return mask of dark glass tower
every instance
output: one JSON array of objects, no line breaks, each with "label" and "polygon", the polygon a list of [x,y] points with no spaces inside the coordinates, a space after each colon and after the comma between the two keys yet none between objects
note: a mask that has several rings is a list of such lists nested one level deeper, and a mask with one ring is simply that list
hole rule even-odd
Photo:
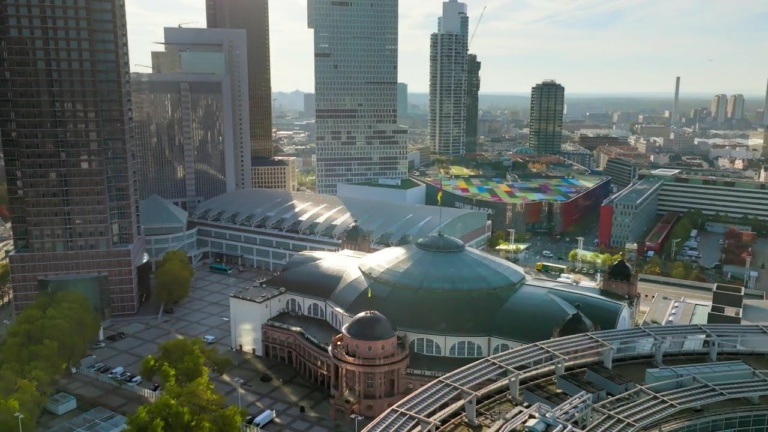
[{"label": "dark glass tower", "polygon": [[273,154],[272,133],[272,97],[270,67],[269,23],[268,0],[206,0],[207,28],[246,29],[247,42],[248,81],[251,145],[251,157],[256,158],[271,158]]},{"label": "dark glass tower", "polygon": [[532,88],[530,111],[529,147],[537,154],[555,155],[560,153],[562,141],[562,130],[564,110],[564,87],[553,80],[546,80]]},{"label": "dark glass tower", "polygon": [[136,267],[142,260],[144,243],[137,229],[138,205],[135,181],[128,52],[124,2],[117,0],[78,0],[60,1],[12,0],[0,2],[0,133],[4,154],[15,252],[10,258],[15,308],[19,310],[34,300],[41,289],[78,288],[115,313],[135,312],[137,306]]},{"label": "dark glass tower", "polygon": [[479,93],[481,81],[480,76],[481,62],[478,62],[476,54],[469,54],[467,64],[467,85],[466,108],[466,132],[465,153],[477,153],[478,131],[479,107]]}]

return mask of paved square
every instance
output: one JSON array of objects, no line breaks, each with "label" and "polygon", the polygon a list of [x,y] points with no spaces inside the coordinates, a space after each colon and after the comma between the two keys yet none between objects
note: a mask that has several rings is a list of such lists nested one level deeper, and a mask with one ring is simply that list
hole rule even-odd
[{"label": "paved square", "polygon": [[[230,357],[236,366],[224,376],[212,378],[216,389],[233,405],[239,404],[251,414],[256,414],[265,409],[277,410],[277,419],[265,428],[265,432],[280,431],[311,432],[354,431],[354,424],[343,418],[339,424],[329,420],[330,409],[327,393],[305,381],[289,366],[262,359],[249,354],[230,351],[230,322],[224,318],[229,318],[229,294],[240,288],[248,287],[265,276],[264,272],[251,270],[229,276],[209,273],[205,265],[196,269],[189,296],[174,306],[174,314],[162,314],[158,317],[117,318],[106,330],[107,335],[124,331],[128,337],[116,342],[108,342],[107,347],[93,351],[97,361],[124,367],[130,372],[138,374],[142,359],[147,355],[156,354],[158,344],[181,337],[198,337],[211,334],[217,338],[213,345]],[[136,395],[89,377],[79,376],[69,382],[74,393],[87,393],[96,400],[105,400],[112,409],[129,415],[142,400]],[[265,372],[275,378],[269,383],[260,382],[260,378]],[[244,380],[239,393],[233,380],[234,376]],[[152,382],[145,382],[140,386],[147,388]],[[306,413],[299,412],[302,405]]]}]

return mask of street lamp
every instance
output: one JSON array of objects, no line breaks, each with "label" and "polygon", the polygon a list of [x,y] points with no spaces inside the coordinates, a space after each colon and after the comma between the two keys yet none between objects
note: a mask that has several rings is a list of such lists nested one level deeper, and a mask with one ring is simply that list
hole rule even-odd
[{"label": "street lamp", "polygon": [[511,254],[514,254],[514,245],[516,229],[508,229],[508,230],[510,233],[510,248]]},{"label": "street lamp", "polygon": [[355,420],[355,432],[358,432],[358,421],[363,420],[364,420],[364,417],[356,414],[353,414],[349,417]]},{"label": "street lamp", "polygon": [[674,239],[672,242],[672,255],[671,259],[674,260],[676,255],[675,254],[676,244],[682,239]]},{"label": "street lamp", "polygon": [[241,403],[241,384],[245,381],[239,378],[234,378],[233,381],[237,384],[236,389],[237,389],[238,401],[238,407],[241,411],[242,408]]},{"label": "street lamp", "polygon": [[19,426],[19,432],[23,432],[22,428],[22,424],[21,421],[24,417],[23,413],[17,412],[14,415],[18,418]]}]

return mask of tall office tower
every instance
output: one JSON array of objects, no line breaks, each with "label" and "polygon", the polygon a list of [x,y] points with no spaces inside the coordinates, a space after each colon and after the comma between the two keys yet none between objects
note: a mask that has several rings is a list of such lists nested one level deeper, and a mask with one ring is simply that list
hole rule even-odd
[{"label": "tall office tower", "polygon": [[375,181],[391,178],[404,178],[407,174],[407,130],[397,125],[398,25],[398,0],[381,0],[373,2],[322,0],[308,0],[308,27],[314,31],[315,84],[317,143],[317,192],[324,194],[336,194],[337,184]]},{"label": "tall office tower", "polygon": [[75,289],[86,294],[106,320],[112,313],[135,313],[138,304],[137,267],[143,260],[144,240],[138,229],[138,203],[134,173],[133,135],[131,129],[131,100],[125,7],[121,1],[45,2],[17,0],[0,2],[0,84],[4,89],[0,94],[0,137],[5,158],[14,247],[10,260],[15,310],[19,311],[36,299],[39,292]]},{"label": "tall office tower", "polygon": [[744,115],[744,108],[745,100],[743,94],[736,94],[732,95],[728,98],[727,109],[727,118],[733,120],[739,120],[743,119]]},{"label": "tall office tower", "polygon": [[676,77],[676,81],[674,99],[672,113],[670,121],[672,126],[678,125],[679,121],[679,102],[680,80],[680,76]]},{"label": "tall office tower", "polygon": [[315,104],[316,106],[315,98],[315,94],[311,93],[305,93],[303,97],[304,97],[304,116],[307,118],[315,118]]},{"label": "tall office tower", "polygon": [[530,105],[529,146],[535,153],[552,155],[560,153],[562,141],[562,130],[564,110],[564,87],[553,80],[546,80],[532,88],[531,101]]},{"label": "tall office tower", "polygon": [[[249,116],[248,79],[247,59],[243,56],[246,51],[246,32],[240,29],[217,29],[164,27],[164,51],[152,52],[152,67],[155,74],[203,74],[212,75],[229,84],[229,88],[224,90],[226,98],[231,101],[231,115],[221,119],[228,122],[222,126],[227,131],[226,142],[230,130],[233,149],[232,157],[225,155],[226,159],[234,161],[234,172],[227,171],[227,176],[234,179],[235,189],[250,189],[252,184],[251,171],[251,149]],[[175,116],[180,113],[170,113]]]},{"label": "tall office tower", "polygon": [[408,87],[406,83],[398,83],[397,88],[397,103],[398,117],[401,118],[405,117],[408,113]]},{"label": "tall office tower", "polygon": [[[767,132],[768,130],[768,83],[766,87],[766,92],[764,105],[763,114],[763,124],[766,128]],[[768,145],[764,147],[768,148]]]},{"label": "tall office tower", "polygon": [[710,109],[713,121],[719,124],[723,123],[725,120],[727,112],[727,108],[728,96],[724,94],[720,94],[714,96],[711,102]]},{"label": "tall office tower", "polygon": [[272,92],[271,85],[268,0],[206,0],[207,28],[246,29],[247,47],[248,94],[250,118],[250,129],[251,155],[255,158],[270,158],[273,154],[272,129]]},{"label": "tall office tower", "polygon": [[131,77],[133,97],[134,131],[138,164],[139,197],[143,200],[152,195],[157,195],[188,211],[193,210],[199,203],[235,189],[235,167],[233,129],[224,125],[233,125],[231,88],[228,75],[181,73],[156,74],[134,73]]},{"label": "tall office tower", "polygon": [[467,81],[466,110],[466,130],[465,149],[466,153],[477,153],[478,130],[479,110],[480,71],[481,67],[481,62],[477,61],[477,56],[474,54],[468,54]]},{"label": "tall office tower", "polygon": [[443,15],[438,20],[438,32],[432,33],[430,41],[430,82],[429,105],[429,142],[436,153],[443,155],[457,155],[465,153],[468,43],[468,21],[466,4],[453,0],[443,1]]}]

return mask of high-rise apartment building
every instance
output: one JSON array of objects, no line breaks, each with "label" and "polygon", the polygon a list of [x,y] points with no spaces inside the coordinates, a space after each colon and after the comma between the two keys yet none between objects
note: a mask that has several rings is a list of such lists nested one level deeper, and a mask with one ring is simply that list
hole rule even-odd
[{"label": "high-rise apartment building", "polygon": [[553,80],[546,80],[532,88],[530,108],[529,146],[535,153],[553,155],[559,153],[562,145],[562,132],[564,109],[564,87]]},{"label": "high-rise apartment building", "polygon": [[398,117],[402,118],[408,115],[408,87],[406,83],[398,83],[397,92],[397,103]]},{"label": "high-rise apartment building", "polygon": [[720,94],[714,96],[711,102],[710,109],[711,114],[713,121],[719,124],[723,123],[726,117],[727,111],[728,96],[724,94]]},{"label": "high-rise apartment building", "polygon": [[479,106],[480,75],[481,63],[477,59],[476,54],[469,54],[467,66],[467,84],[466,107],[466,130],[465,149],[466,153],[473,153],[477,152],[478,135]]},{"label": "high-rise apartment building", "polygon": [[272,97],[270,67],[270,52],[268,0],[206,0],[207,28],[242,29],[246,30],[247,46],[247,66],[248,76],[249,126],[251,149],[250,154],[255,158],[270,158],[273,154],[272,131]]},{"label": "high-rise apartment building", "polygon": [[229,88],[224,90],[224,97],[230,101],[231,116],[225,116],[221,119],[228,122],[222,126],[226,132],[225,143],[231,130],[233,151],[232,158],[225,154],[225,159],[234,161],[233,172],[227,171],[226,175],[233,179],[236,189],[251,188],[251,145],[250,134],[247,61],[245,57],[246,49],[246,34],[244,30],[233,29],[179,28],[171,27],[164,29],[165,51],[152,52],[152,62],[153,72],[159,74],[199,74],[219,77],[224,82],[229,83]]},{"label": "high-rise apartment building", "polygon": [[468,38],[468,20],[466,4],[453,0],[443,2],[443,15],[438,20],[438,32],[432,33],[430,41],[430,81],[429,104],[429,141],[435,152],[442,155],[459,155],[465,152],[466,131]]},{"label": "high-rise apartment building", "polygon": [[235,190],[235,167],[233,131],[228,125],[233,125],[231,88],[228,75],[179,73],[158,74],[134,73],[132,77],[134,120],[134,131],[138,164],[138,176],[140,197],[142,201],[153,195],[157,195],[188,211],[193,210],[197,204],[224,193]]},{"label": "high-rise apartment building", "polygon": [[404,178],[407,174],[407,130],[397,125],[398,19],[398,0],[381,0],[373,2],[322,0],[308,0],[308,27],[314,30],[315,83],[317,143],[317,192],[324,194],[336,194],[337,184],[376,181],[385,178]]},{"label": "high-rise apartment building", "polygon": [[731,120],[740,120],[744,118],[744,110],[745,100],[743,94],[736,94],[732,95],[728,98],[727,109],[727,118]]},{"label": "high-rise apartment building", "polygon": [[10,260],[16,312],[35,301],[38,293],[74,288],[86,294],[105,319],[113,313],[135,313],[138,303],[137,266],[143,262],[144,240],[137,227],[139,202],[137,198],[134,162],[126,20],[124,4],[113,0],[50,2],[17,0],[0,2],[0,135],[5,159],[14,247]]}]

